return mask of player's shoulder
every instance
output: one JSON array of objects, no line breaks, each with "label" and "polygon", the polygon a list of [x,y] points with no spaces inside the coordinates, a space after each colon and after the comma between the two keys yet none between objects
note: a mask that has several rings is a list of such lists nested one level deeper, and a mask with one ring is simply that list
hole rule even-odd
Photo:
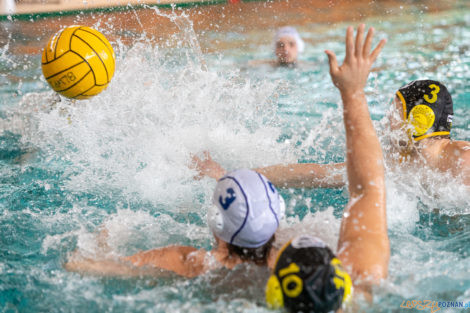
[{"label": "player's shoulder", "polygon": [[463,157],[470,158],[470,143],[469,141],[457,140],[447,140],[442,146],[441,150],[449,157],[452,158],[461,158]]},{"label": "player's shoulder", "polygon": [[466,141],[451,140],[447,139],[442,143],[440,147],[439,160],[438,166],[440,170],[446,171],[450,170],[454,175],[458,175],[462,169],[470,166],[470,142]]}]

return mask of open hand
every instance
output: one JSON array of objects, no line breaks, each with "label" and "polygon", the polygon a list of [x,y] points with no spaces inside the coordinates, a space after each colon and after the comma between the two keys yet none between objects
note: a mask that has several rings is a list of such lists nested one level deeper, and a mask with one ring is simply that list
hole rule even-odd
[{"label": "open hand", "polygon": [[358,27],[355,42],[354,39],[354,31],[352,27],[348,27],[346,35],[346,54],[342,65],[338,66],[336,55],[330,50],[325,51],[329,58],[330,74],[335,85],[340,91],[342,95],[346,94],[353,95],[358,92],[362,92],[366,84],[371,67],[385,44],[386,40],[382,39],[374,50],[370,53],[374,32],[374,28],[370,28],[364,41],[364,33],[365,25],[362,24]]},{"label": "open hand", "polygon": [[217,180],[226,174],[226,170],[218,163],[211,158],[210,153],[204,150],[204,159],[202,159],[197,156],[196,155],[192,156],[192,164],[191,168],[193,168],[198,171],[199,175],[194,178],[196,179],[200,179],[205,176],[213,178]]}]

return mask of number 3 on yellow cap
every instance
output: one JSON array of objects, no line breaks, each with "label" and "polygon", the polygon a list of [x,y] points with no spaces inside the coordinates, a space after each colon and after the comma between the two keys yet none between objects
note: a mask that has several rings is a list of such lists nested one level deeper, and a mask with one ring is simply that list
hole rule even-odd
[{"label": "number 3 on yellow cap", "polygon": [[433,89],[431,92],[431,99],[426,93],[423,98],[429,103],[435,103],[437,100],[437,95],[440,91],[440,90],[439,86],[435,85],[436,84],[433,84],[429,85],[429,88]]}]

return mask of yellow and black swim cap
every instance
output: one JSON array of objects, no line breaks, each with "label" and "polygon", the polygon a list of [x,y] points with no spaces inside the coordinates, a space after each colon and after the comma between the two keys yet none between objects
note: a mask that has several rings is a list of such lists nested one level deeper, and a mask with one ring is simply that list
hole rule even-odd
[{"label": "yellow and black swim cap", "polygon": [[266,300],[269,307],[276,308],[285,307],[289,312],[320,313],[335,312],[343,302],[349,299],[352,289],[351,277],[343,270],[341,263],[327,246],[320,239],[304,235],[295,238],[286,244],[279,253],[274,270],[266,286]]},{"label": "yellow and black swim cap", "polygon": [[429,80],[416,80],[400,88],[396,94],[401,101],[403,106],[404,120],[408,122],[411,126],[411,135],[415,141],[430,137],[444,135],[450,135],[453,116],[453,104],[451,96],[446,87],[437,81]]}]

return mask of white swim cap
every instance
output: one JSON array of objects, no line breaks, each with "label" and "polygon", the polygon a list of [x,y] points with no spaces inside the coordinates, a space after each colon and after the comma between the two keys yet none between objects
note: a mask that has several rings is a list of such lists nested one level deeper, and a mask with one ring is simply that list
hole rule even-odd
[{"label": "white swim cap", "polygon": [[240,169],[227,174],[218,181],[214,194],[213,199],[214,206],[208,211],[208,223],[210,228],[217,237],[226,242],[244,248],[257,248],[268,242],[279,226],[279,221],[283,217],[285,209],[284,201],[270,181],[264,176],[254,171],[246,169]]},{"label": "white swim cap", "polygon": [[305,45],[299,34],[295,28],[290,26],[286,26],[286,27],[279,28],[276,33],[274,39],[274,44],[276,47],[276,43],[280,40],[279,39],[286,36],[291,37],[295,40],[297,45],[298,51],[301,54],[304,50]]}]

